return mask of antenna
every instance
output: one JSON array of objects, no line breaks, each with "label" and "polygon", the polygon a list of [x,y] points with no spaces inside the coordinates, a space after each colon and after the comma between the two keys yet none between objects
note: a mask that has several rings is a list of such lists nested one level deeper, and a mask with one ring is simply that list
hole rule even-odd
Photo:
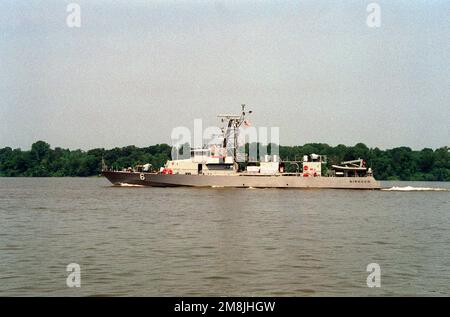
[{"label": "antenna", "polygon": [[[246,112],[245,114],[245,107],[248,105],[244,104],[241,104],[242,111],[242,115],[245,116]],[[252,112],[252,110],[249,110],[248,113],[251,114]]]}]

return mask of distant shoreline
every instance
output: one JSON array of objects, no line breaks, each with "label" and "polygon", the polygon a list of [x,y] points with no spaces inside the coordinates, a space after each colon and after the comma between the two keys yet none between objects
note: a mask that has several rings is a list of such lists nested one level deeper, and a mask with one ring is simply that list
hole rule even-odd
[{"label": "distant shoreline", "polygon": [[[0,176],[0,179],[11,179],[24,178],[35,179],[40,178],[47,179],[68,178],[77,178],[90,179],[88,178],[97,179],[104,178],[104,176],[100,175],[93,175],[89,176]],[[420,180],[399,180],[377,179],[378,181],[387,182],[405,182],[426,183],[430,182],[437,183],[450,183],[450,180],[441,180],[443,181],[435,180],[426,181]]]},{"label": "distant shoreline", "polygon": [[[51,148],[50,144],[43,141],[37,141],[32,145],[31,150],[25,151],[8,147],[0,148],[0,177],[98,177],[102,167],[102,160],[108,166],[118,170],[142,164],[150,163],[156,171],[160,169],[171,156],[172,149],[170,145],[164,144],[158,144],[140,148],[132,145],[124,147],[111,149],[97,148],[86,151],[65,149],[59,147]],[[373,168],[375,179],[386,181],[450,181],[450,158],[449,147],[443,147],[436,149],[427,148],[420,150],[413,150],[408,147],[399,147],[391,149],[368,148],[364,143],[358,143],[353,146],[340,145],[332,146],[322,143],[311,143],[298,146],[279,146],[279,155],[284,160],[300,160],[303,155],[315,153],[327,156],[327,164],[322,167],[326,171],[331,165],[347,160],[362,158],[367,162],[367,166]],[[271,153],[271,148],[268,144],[266,153]]]}]

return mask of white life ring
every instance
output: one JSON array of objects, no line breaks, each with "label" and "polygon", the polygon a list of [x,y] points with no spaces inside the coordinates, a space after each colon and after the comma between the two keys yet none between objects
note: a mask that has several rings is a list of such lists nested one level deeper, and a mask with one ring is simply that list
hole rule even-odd
[{"label": "white life ring", "polygon": [[145,174],[144,173],[140,173],[140,176],[139,176],[142,181],[146,180],[145,179]]}]

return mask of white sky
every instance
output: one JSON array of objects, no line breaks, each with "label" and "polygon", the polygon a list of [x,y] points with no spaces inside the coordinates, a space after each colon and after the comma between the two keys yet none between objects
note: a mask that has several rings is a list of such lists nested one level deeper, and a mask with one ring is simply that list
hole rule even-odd
[{"label": "white sky", "polygon": [[[28,148],[37,140],[42,139],[54,146],[84,149],[130,145],[145,146],[162,142],[169,143],[172,129],[177,126],[193,127],[194,118],[204,118],[204,126],[217,124],[215,117],[218,113],[239,111],[241,103],[247,103],[254,112],[252,123],[257,126],[280,126],[280,140],[282,145],[299,145],[309,142],[353,145],[360,141],[372,147],[388,148],[405,145],[416,149],[450,145],[450,1],[378,1],[381,8],[381,28],[369,28],[366,23],[368,1],[94,1],[4,1],[0,1],[0,146]],[[81,28],[69,28],[66,24],[66,6],[71,2],[81,5]]]}]

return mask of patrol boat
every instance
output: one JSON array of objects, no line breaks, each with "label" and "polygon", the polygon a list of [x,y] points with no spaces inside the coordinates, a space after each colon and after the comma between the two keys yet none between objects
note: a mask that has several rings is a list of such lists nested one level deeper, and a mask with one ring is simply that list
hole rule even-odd
[{"label": "patrol boat", "polygon": [[238,129],[247,124],[245,105],[242,105],[242,112],[238,115],[218,115],[223,124],[220,144],[215,145],[208,148],[191,149],[190,158],[168,160],[158,172],[151,172],[148,164],[137,168],[119,171],[103,168],[102,173],[113,185],[131,185],[168,187],[179,186],[225,188],[319,188],[342,189],[368,189],[373,190],[380,189],[380,184],[373,176],[372,168],[366,166],[366,162],[360,158],[334,165],[322,176],[322,166],[326,164],[326,156],[315,154],[304,155],[301,161],[281,160],[278,155],[265,155],[263,161],[250,162],[246,154],[238,153]]}]

